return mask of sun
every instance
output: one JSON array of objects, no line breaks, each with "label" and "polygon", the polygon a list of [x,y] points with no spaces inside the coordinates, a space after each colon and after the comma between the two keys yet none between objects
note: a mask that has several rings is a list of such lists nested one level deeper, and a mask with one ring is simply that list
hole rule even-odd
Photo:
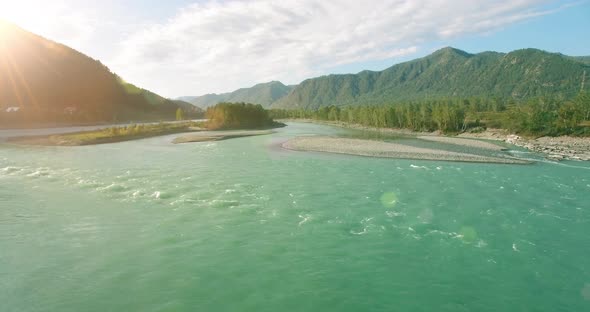
[{"label": "sun", "polygon": [[0,44],[4,44],[11,36],[11,34],[14,34],[16,28],[14,24],[9,21],[0,18],[0,40],[1,40]]},{"label": "sun", "polygon": [[0,18],[0,38],[2,38],[8,33],[9,29],[9,22],[4,19]]},{"label": "sun", "polygon": [[13,19],[19,10],[20,5],[13,3],[16,1],[10,1],[0,0],[0,23],[5,23],[9,21],[14,20]]},{"label": "sun", "polygon": [[30,1],[22,1],[0,0],[0,32],[5,32],[11,28],[11,25],[19,25],[20,27],[24,27],[36,24],[44,12],[44,8],[39,6],[35,7],[35,9],[31,9]]},{"label": "sun", "polygon": [[11,25],[14,25],[17,15],[15,9],[14,11],[15,5],[4,3],[6,1],[0,0],[0,6],[3,10],[0,10],[0,36],[4,36],[12,29]]}]

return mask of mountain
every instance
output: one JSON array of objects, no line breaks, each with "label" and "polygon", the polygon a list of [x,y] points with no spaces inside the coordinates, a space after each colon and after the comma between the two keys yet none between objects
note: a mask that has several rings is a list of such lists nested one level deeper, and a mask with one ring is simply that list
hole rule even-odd
[{"label": "mountain", "polygon": [[214,94],[209,94],[201,96],[185,96],[178,99],[183,100],[203,108],[209,107],[221,102],[243,102],[256,104],[260,104],[264,107],[268,107],[273,103],[287,95],[295,86],[287,86],[278,81],[273,81],[271,82],[258,84],[250,88],[245,88],[239,89],[230,93]]},{"label": "mountain", "polygon": [[189,112],[200,114],[205,112],[202,109],[188,102],[178,99],[168,99],[163,97],[148,90],[140,88],[130,83],[126,82],[119,78],[119,83],[124,87],[125,91],[129,94],[140,95],[144,99],[153,107],[160,108],[169,106],[175,110],[179,108],[183,109],[185,112]]},{"label": "mountain", "polygon": [[587,65],[590,65],[590,56],[564,56],[566,57],[579,62],[583,63]]},{"label": "mountain", "polygon": [[472,54],[451,47],[447,47],[437,51],[426,57],[395,65],[382,71],[364,71],[357,74],[331,75],[305,80],[286,96],[274,103],[271,108],[296,108],[315,109],[326,106],[367,105],[372,104],[377,105],[401,101],[407,101],[449,97],[490,97],[509,98],[520,100],[543,95],[550,95],[571,98],[579,92],[584,75],[590,76],[590,67],[579,60],[574,60],[559,54],[533,49],[517,50],[509,53],[487,52]]},{"label": "mountain", "polygon": [[193,111],[192,106],[187,103],[173,101],[125,82],[100,62],[64,45],[46,39],[24,30],[12,24],[0,21],[0,122],[5,125],[11,123],[20,125],[27,124],[56,122],[65,123],[104,122],[136,120],[174,119],[177,108]]},{"label": "mountain", "polygon": [[213,106],[218,103],[223,102],[228,98],[230,93],[225,93],[221,94],[208,94],[200,96],[184,96],[177,99],[184,101],[201,108],[206,108],[210,106]]}]

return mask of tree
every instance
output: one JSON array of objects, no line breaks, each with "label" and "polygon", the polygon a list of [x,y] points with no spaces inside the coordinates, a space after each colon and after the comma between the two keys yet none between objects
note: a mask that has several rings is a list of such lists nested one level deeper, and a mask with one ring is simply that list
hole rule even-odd
[{"label": "tree", "polygon": [[184,111],[180,108],[179,107],[176,111],[176,120],[179,121],[184,120]]},{"label": "tree", "polygon": [[556,125],[558,129],[568,134],[572,133],[575,129],[582,118],[582,113],[578,109],[575,104],[571,102],[567,102],[558,109],[557,113],[558,117],[556,121]]},{"label": "tree", "polygon": [[336,121],[338,120],[340,111],[339,108],[338,108],[334,106],[330,106],[329,108],[328,115],[328,120],[332,121]]},{"label": "tree", "polygon": [[590,96],[587,92],[582,92],[576,97],[575,101],[576,105],[577,106],[579,111],[581,112],[583,120],[586,121],[590,120]]},{"label": "tree", "polygon": [[424,101],[390,103],[386,105],[367,105],[345,106],[341,108],[334,106],[325,106],[316,110],[271,110],[272,117],[283,118],[310,118],[321,120],[339,121],[372,127],[383,128],[394,128],[427,131],[439,130],[445,133],[455,133],[467,131],[471,128],[501,128],[527,135],[551,135],[572,134],[578,136],[590,136],[590,95],[582,92],[573,101],[567,101],[559,97],[543,97],[531,98],[526,102],[510,100],[489,98],[485,99],[476,98],[462,99],[457,98],[424,100]]}]

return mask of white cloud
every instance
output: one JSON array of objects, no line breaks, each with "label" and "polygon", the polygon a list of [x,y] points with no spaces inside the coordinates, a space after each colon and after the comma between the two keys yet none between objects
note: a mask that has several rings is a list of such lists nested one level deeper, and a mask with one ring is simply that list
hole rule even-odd
[{"label": "white cloud", "polygon": [[518,21],[546,13],[537,8],[546,1],[530,0],[456,0],[452,1],[434,0],[401,0],[373,1],[343,0],[339,1],[291,0],[275,1],[267,0],[221,2],[212,1],[183,8],[178,14],[164,23],[153,25],[129,36],[123,43],[121,52],[112,64],[126,79],[168,95],[196,94],[225,91],[275,79],[292,84],[313,76],[328,73],[331,68],[345,64],[394,58],[415,53],[423,43],[435,40],[454,38],[465,34],[488,32]]},{"label": "white cloud", "polygon": [[[365,63],[383,60],[394,62],[396,58],[411,56],[430,44],[443,42],[466,35],[489,33],[511,24],[555,11],[541,9],[548,2],[554,7],[555,1],[541,0],[328,0],[260,0],[226,1],[207,0],[183,8],[166,20],[162,19],[170,13],[155,11],[170,10],[171,4],[151,4],[149,8],[140,6],[135,2],[76,0],[43,1],[39,0],[0,0],[0,16],[8,17],[27,29],[68,45],[101,60],[124,78],[150,90],[169,96],[227,91],[271,80],[280,80],[286,83],[297,83],[306,78],[341,70],[345,65],[355,65],[357,69]],[[571,2],[558,8],[576,4]]]}]

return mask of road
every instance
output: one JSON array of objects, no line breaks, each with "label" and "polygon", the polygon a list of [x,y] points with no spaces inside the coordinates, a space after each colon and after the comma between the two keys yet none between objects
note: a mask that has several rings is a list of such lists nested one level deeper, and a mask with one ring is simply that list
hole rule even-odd
[{"label": "road", "polygon": [[[108,128],[113,127],[121,127],[132,124],[142,124],[146,125],[157,124],[160,122],[148,122],[144,123],[115,124],[96,125],[92,126],[58,127],[60,128],[46,128],[24,129],[8,129],[0,130],[0,141],[3,141],[11,137],[38,136],[41,135],[49,135],[71,133],[96,130]],[[185,122],[187,121],[170,121],[164,123],[172,123]],[[205,121],[205,119],[200,119],[198,120],[191,120],[194,121]]]}]

